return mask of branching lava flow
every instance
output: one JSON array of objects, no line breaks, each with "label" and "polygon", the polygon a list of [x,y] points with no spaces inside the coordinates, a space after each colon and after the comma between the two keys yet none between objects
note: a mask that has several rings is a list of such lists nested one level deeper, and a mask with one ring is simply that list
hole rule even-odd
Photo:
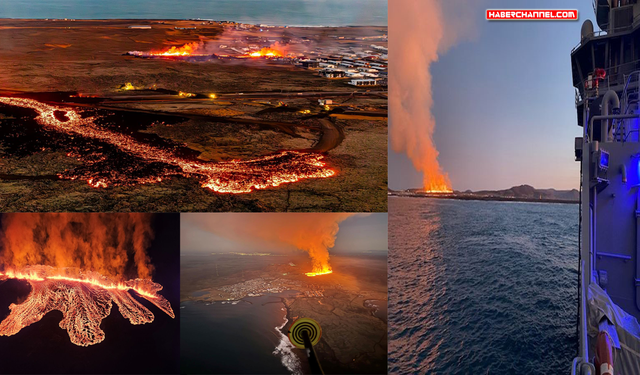
[{"label": "branching lava flow", "polygon": [[122,316],[135,325],[149,323],[155,319],[153,313],[135,299],[128,291],[133,291],[159,308],[174,319],[175,315],[169,302],[156,292],[161,290],[162,286],[147,279],[139,279],[117,282],[95,272],[85,272],[75,269],[58,269],[53,267],[41,266],[29,266],[19,271],[6,271],[0,274],[0,280],[13,278],[26,280],[30,284],[32,289],[26,300],[19,304],[10,304],[10,315],[0,323],[0,336],[13,336],[23,328],[41,320],[44,315],[53,310],[61,311],[64,317],[59,324],[61,328],[67,330],[72,343],[81,346],[87,346],[103,342],[105,334],[100,327],[101,321],[110,314],[113,301],[115,302]]}]

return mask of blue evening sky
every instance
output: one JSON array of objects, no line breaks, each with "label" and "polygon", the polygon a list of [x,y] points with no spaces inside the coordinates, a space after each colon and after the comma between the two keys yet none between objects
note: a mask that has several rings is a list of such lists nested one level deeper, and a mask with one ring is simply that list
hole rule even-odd
[{"label": "blue evening sky", "polygon": [[[483,7],[477,9],[475,20],[477,33],[471,40],[461,41],[443,55],[432,66],[434,101],[433,113],[437,123],[434,139],[440,154],[439,159],[443,169],[449,173],[454,190],[502,189],[521,184],[529,184],[539,188],[571,189],[579,187],[579,166],[573,155],[574,138],[581,135],[581,128],[577,126],[571,77],[570,50],[579,43],[581,25],[584,20],[595,18],[590,0],[570,1],[555,0],[521,1],[483,1]],[[518,8],[579,9],[579,21],[551,21],[487,22],[483,11],[488,8]],[[390,150],[389,161],[389,186],[395,189],[421,186],[422,177],[414,171],[407,158]]]}]

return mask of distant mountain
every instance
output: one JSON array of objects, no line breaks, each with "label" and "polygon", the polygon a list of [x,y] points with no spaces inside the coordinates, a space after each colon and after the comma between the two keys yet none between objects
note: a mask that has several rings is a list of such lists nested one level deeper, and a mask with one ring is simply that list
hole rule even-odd
[{"label": "distant mountain", "polygon": [[472,192],[455,192],[455,194],[467,195],[468,194],[485,197],[495,197],[521,199],[534,200],[548,200],[571,201],[579,201],[579,192],[577,189],[567,190],[545,189],[537,189],[529,185],[521,185],[519,186],[515,186],[505,190],[487,190]]},{"label": "distant mountain", "polygon": [[469,190],[463,191],[456,191],[452,194],[443,194],[439,196],[436,194],[426,194],[420,189],[408,189],[399,191],[388,189],[389,195],[418,196],[424,196],[460,199],[471,200],[502,200],[525,201],[562,202],[579,202],[579,192],[577,189],[569,190],[543,189],[537,189],[529,185],[521,185],[502,190],[491,190],[473,191]]}]

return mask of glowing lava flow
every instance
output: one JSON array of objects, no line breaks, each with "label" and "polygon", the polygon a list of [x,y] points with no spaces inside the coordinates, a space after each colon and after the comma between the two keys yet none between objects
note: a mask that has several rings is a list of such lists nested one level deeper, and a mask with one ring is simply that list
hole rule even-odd
[{"label": "glowing lava flow", "polygon": [[327,262],[318,261],[314,259],[313,270],[314,271],[305,273],[306,276],[313,277],[323,275],[330,274],[333,272],[331,267],[328,263],[328,259],[327,258]]},{"label": "glowing lava flow", "polygon": [[[163,149],[145,144],[125,135],[100,128],[95,125],[93,117],[82,118],[78,112],[73,109],[49,105],[32,99],[5,97],[0,97],[0,104],[34,109],[38,114],[36,121],[42,125],[64,133],[78,135],[111,144],[123,151],[149,162],[159,162],[178,167],[182,170],[182,175],[186,177],[196,175],[203,178],[201,186],[220,193],[248,193],[256,189],[263,189],[310,178],[325,178],[334,176],[336,172],[328,167],[322,160],[324,156],[320,154],[291,151],[283,151],[279,153],[245,161],[234,160],[225,162],[211,163],[183,159]],[[118,183],[104,178],[96,178],[92,176],[70,176],[61,175],[58,177],[71,179],[80,178],[86,179],[90,185],[96,188],[104,188]],[[162,176],[151,178],[134,180],[138,183],[152,183],[162,181]],[[65,117],[61,121],[58,117]]]},{"label": "glowing lava flow", "polygon": [[442,187],[438,188],[430,188],[426,190],[424,190],[424,193],[431,194],[449,194],[453,193],[453,190],[447,187]]},{"label": "glowing lava flow", "polygon": [[154,322],[154,314],[137,301],[128,291],[134,291],[173,318],[175,315],[169,302],[156,292],[162,290],[162,286],[147,279],[136,279],[118,283],[94,272],[84,272],[73,269],[58,269],[47,266],[30,266],[21,271],[8,271],[0,274],[0,280],[11,278],[24,279],[31,285],[32,290],[24,302],[10,305],[11,314],[0,323],[0,335],[5,336],[15,335],[23,328],[41,320],[44,315],[53,310],[62,311],[63,317],[59,325],[68,332],[71,342],[80,346],[87,346],[102,342],[106,334],[100,328],[101,321],[111,313],[112,302],[116,303],[122,316],[135,325]]},{"label": "glowing lava flow", "polygon": [[150,52],[149,55],[152,56],[190,56],[195,55],[195,51],[201,47],[200,43],[195,42],[193,43],[186,44],[180,47],[172,47],[168,50],[163,52]]},{"label": "glowing lava flow", "polygon": [[329,274],[333,273],[334,272],[330,269],[328,270],[317,272],[310,272],[304,274],[307,276],[312,277]]},{"label": "glowing lava flow", "polygon": [[275,49],[269,48],[263,48],[259,51],[257,51],[249,53],[249,56],[253,58],[267,57],[268,58],[279,57],[283,57],[283,54],[279,51]]}]

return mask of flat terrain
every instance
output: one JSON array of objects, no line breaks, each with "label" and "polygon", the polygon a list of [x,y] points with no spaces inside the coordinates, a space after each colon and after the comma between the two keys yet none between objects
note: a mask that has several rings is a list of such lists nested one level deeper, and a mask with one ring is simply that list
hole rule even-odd
[{"label": "flat terrain", "polygon": [[[189,159],[207,163],[255,159],[286,150],[322,153],[327,167],[336,172],[334,177],[305,179],[243,194],[223,194],[201,187],[202,181],[195,176],[178,173],[144,185],[135,181],[155,179],[163,167],[130,155],[125,151],[98,141],[55,132],[38,124],[33,111],[0,104],[0,211],[346,211],[353,212],[386,211],[387,161],[387,94],[382,88],[358,88],[344,84],[345,80],[326,79],[309,70],[279,61],[243,60],[187,61],[162,59],[145,59],[123,55],[130,51],[158,51],[195,42],[208,46],[236,43],[255,37],[256,29],[229,32],[230,26],[190,21],[107,20],[103,21],[0,20],[0,96],[33,98],[64,109],[72,108],[85,117],[94,116],[99,126],[169,150],[180,148]],[[294,48],[325,51],[359,48],[372,42],[356,38],[386,34],[386,27],[348,27],[344,28],[279,28],[261,32],[260,36],[270,40],[305,40]],[[87,182],[93,176],[112,179],[106,188],[90,186]],[[59,178],[70,171],[82,171],[82,179]],[[327,108],[318,104],[318,99],[330,99],[334,102]],[[152,29],[131,29],[130,25],[149,25]]]},{"label": "flat terrain", "polygon": [[[299,293],[295,298],[282,298],[290,323],[298,317],[310,317],[319,322],[323,330],[321,342],[315,348],[326,373],[386,373],[387,333],[386,307],[387,303],[386,256],[374,255],[332,256],[331,263],[334,273],[310,278],[303,274],[311,268],[304,256],[290,255],[243,256],[230,254],[213,254],[208,256],[181,256],[181,301],[212,301],[237,300],[245,297],[294,290]],[[282,329],[286,333],[288,325]]]}]

